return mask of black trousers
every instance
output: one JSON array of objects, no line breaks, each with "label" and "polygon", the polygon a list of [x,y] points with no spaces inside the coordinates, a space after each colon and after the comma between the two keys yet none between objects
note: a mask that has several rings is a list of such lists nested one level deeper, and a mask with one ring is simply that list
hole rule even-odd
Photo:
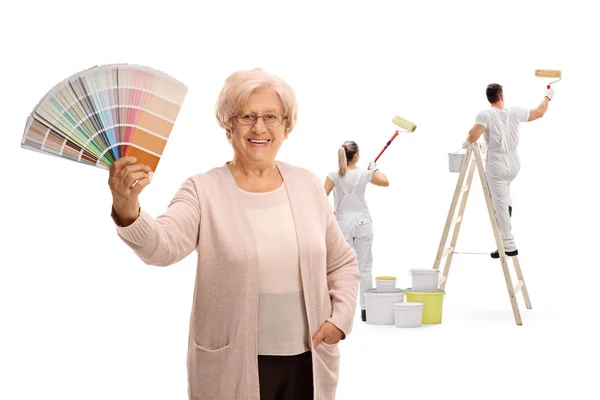
[{"label": "black trousers", "polygon": [[311,352],[309,351],[298,355],[288,356],[258,356],[260,395],[261,400],[313,400],[313,377]]}]

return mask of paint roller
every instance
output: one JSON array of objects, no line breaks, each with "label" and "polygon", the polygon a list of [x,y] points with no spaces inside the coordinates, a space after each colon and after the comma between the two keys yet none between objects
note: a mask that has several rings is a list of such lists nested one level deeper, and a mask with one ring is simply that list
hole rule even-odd
[{"label": "paint roller", "polygon": [[[416,125],[413,123],[399,116],[393,116],[392,123],[410,132],[414,132],[416,129]],[[390,139],[389,139],[384,147],[374,160],[376,162],[383,153],[396,137],[400,133],[397,129]]]},{"label": "paint roller", "polygon": [[552,78],[559,78],[559,79],[549,83],[547,86],[548,90],[552,86],[550,85],[561,80],[561,75],[562,75],[560,70],[551,70],[537,69],[539,70],[535,70],[535,76],[537,77]]},{"label": "paint roller", "polygon": [[413,123],[409,121],[398,116],[394,116],[394,117],[391,122],[398,126],[403,128],[410,132],[414,132],[416,129],[416,125]]}]

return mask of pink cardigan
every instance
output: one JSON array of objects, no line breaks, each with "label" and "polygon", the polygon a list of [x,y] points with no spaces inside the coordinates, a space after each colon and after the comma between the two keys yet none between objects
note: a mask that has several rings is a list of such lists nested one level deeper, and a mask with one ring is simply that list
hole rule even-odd
[{"label": "pink cardigan", "polygon": [[[247,400],[260,398],[257,357],[257,315],[258,301],[257,254],[246,218],[241,207],[241,194],[227,165],[187,178],[171,201],[167,210],[155,219],[143,210],[139,218],[127,227],[116,226],[118,234],[147,265],[167,266],[178,262],[196,249],[198,259],[188,346],[188,391],[190,400]],[[298,238],[301,274],[311,338],[325,321],[330,321],[348,335],[352,329],[358,292],[359,272],[355,253],[344,239],[320,181],[315,174],[305,169],[277,161],[288,193]],[[314,399],[319,400],[334,399],[338,380],[340,353],[337,345],[322,343],[312,348],[314,387]]]}]

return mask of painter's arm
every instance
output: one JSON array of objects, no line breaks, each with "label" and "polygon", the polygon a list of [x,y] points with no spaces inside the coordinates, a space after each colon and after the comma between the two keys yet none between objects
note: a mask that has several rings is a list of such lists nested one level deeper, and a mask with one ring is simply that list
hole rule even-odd
[{"label": "painter's arm", "polygon": [[325,191],[327,196],[329,196],[329,195],[334,188],[334,183],[331,179],[330,177],[326,177],[324,188]]},{"label": "painter's arm", "polygon": [[476,123],[471,129],[468,134],[466,141],[469,144],[475,143],[481,136],[484,132],[485,132],[486,128],[483,124]]},{"label": "painter's arm", "polygon": [[529,116],[526,122],[530,122],[538,119],[543,117],[547,110],[550,101],[548,97],[544,97],[542,101],[536,108],[529,110]]}]

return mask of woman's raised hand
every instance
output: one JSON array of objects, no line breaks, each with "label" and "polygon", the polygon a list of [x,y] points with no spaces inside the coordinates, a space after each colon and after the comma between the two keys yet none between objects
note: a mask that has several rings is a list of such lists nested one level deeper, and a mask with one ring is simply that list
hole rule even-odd
[{"label": "woman's raised hand", "polygon": [[132,223],[138,218],[140,207],[138,197],[141,192],[150,182],[150,176],[151,168],[145,165],[140,163],[133,157],[124,157],[117,160],[111,165],[108,183],[112,193],[113,199],[113,207],[119,221],[122,225],[126,226]]}]

